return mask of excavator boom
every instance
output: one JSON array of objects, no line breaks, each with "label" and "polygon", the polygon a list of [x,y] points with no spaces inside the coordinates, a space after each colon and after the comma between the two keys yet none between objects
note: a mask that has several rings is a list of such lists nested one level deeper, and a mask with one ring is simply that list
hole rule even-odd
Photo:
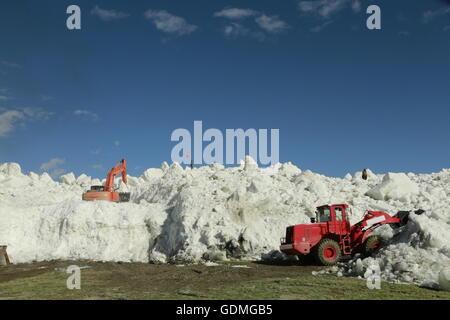
[{"label": "excavator boom", "polygon": [[113,167],[108,173],[106,177],[105,190],[105,191],[112,192],[114,191],[114,180],[117,175],[121,174],[122,176],[122,180],[125,184],[127,183],[126,166],[126,161],[127,160],[123,159]]}]

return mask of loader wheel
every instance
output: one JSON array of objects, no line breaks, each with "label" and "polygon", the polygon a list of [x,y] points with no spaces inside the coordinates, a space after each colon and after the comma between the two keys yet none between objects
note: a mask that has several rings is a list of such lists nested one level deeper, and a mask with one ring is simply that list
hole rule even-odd
[{"label": "loader wheel", "polygon": [[315,251],[315,257],[318,263],[326,266],[330,266],[336,264],[340,260],[341,256],[341,250],[338,243],[331,239],[324,239],[319,242]]},{"label": "loader wheel", "polygon": [[364,244],[363,251],[363,252],[365,256],[369,256],[373,254],[381,245],[382,243],[381,238],[375,235],[372,235],[367,238]]}]

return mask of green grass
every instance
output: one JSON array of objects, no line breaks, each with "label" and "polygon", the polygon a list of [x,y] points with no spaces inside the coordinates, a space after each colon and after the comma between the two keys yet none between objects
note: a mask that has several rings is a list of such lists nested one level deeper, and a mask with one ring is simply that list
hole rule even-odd
[{"label": "green grass", "polygon": [[298,278],[271,279],[254,281],[237,286],[229,287],[213,288],[203,295],[199,295],[200,298],[237,299],[274,299],[325,300],[338,300],[342,299],[353,300],[382,299],[396,300],[400,299],[404,300],[409,299],[450,299],[450,293],[441,291],[430,290],[413,285],[397,284],[382,282],[380,291],[376,289],[372,290],[368,289],[365,280],[350,278],[340,278],[328,275],[320,276],[309,276]]},{"label": "green grass", "polygon": [[81,290],[70,290],[66,288],[67,273],[59,270],[49,270],[37,275],[0,282],[0,299],[181,299],[185,300],[194,299],[239,299],[244,300],[273,299],[324,299],[328,300],[343,299],[450,299],[450,292],[437,291],[418,287],[414,285],[396,284],[382,282],[380,290],[372,290],[368,289],[364,280],[352,278],[343,278],[327,275],[321,275],[315,276],[304,274],[298,277],[270,278],[238,282],[224,285],[199,286],[194,282],[182,287],[169,290],[160,287],[155,289],[150,282],[147,287],[135,288],[132,283],[122,283],[116,279],[114,270],[97,270],[93,268],[83,269],[81,281]]}]

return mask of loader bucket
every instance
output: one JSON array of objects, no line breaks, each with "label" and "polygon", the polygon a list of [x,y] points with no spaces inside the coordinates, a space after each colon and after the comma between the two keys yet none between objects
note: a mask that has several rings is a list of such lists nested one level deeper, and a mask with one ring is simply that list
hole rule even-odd
[{"label": "loader bucket", "polygon": [[[400,223],[396,224],[395,227],[400,227],[406,225],[409,220],[409,216],[411,213],[411,211],[398,211],[396,215],[400,220]],[[421,209],[417,210],[412,212],[417,215],[420,215],[424,213],[425,213],[425,211]]]}]

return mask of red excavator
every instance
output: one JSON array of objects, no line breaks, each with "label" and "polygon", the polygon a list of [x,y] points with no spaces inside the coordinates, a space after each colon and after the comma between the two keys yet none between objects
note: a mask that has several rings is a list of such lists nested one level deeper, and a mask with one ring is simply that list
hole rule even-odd
[{"label": "red excavator", "polygon": [[91,189],[86,192],[82,194],[82,199],[86,201],[103,200],[115,202],[128,202],[130,199],[130,192],[116,192],[114,188],[114,180],[117,175],[121,174],[123,183],[127,184],[127,179],[126,170],[127,168],[125,159],[123,159],[113,167],[108,173],[106,177],[106,181],[104,186],[91,186]]},{"label": "red excavator", "polygon": [[[296,225],[287,227],[286,232],[286,237],[281,239],[281,243],[280,250],[288,255],[294,255],[298,256],[300,260],[311,257],[315,259],[317,263],[330,266],[336,264],[340,259],[342,255],[353,255],[357,253],[361,253],[365,255],[369,255],[375,251],[381,244],[381,239],[371,233],[378,227],[388,224],[393,228],[398,228],[407,224],[410,211],[399,211],[396,215],[392,216],[382,211],[368,211],[361,221],[351,226],[348,218],[350,211],[348,204],[336,204],[317,207],[315,218],[311,218],[312,223]],[[417,210],[413,213],[420,215],[426,211],[421,210]]]}]

